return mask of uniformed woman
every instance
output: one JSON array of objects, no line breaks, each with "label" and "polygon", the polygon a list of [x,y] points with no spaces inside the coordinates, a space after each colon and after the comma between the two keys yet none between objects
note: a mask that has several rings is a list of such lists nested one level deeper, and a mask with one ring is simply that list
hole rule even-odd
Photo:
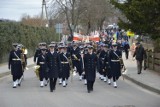
[{"label": "uniformed woman", "polygon": [[9,57],[9,59],[8,68],[11,69],[11,73],[13,80],[13,88],[16,88],[18,84],[20,87],[21,83],[21,78],[23,74],[23,71],[21,59],[21,51],[17,49],[19,48],[17,46],[19,45],[16,43],[14,43],[13,46],[14,49],[10,52]]},{"label": "uniformed woman", "polygon": [[37,65],[41,66],[40,67],[39,72],[40,86],[41,87],[45,86],[43,85],[47,86],[48,79],[47,70],[46,58],[46,54],[47,48],[43,47],[45,48],[41,48],[41,54],[38,56]]},{"label": "uniformed woman", "polygon": [[113,80],[113,84],[114,88],[117,88],[117,83],[116,82],[119,78],[121,75],[121,69],[120,58],[122,58],[122,55],[121,50],[120,52],[117,48],[117,44],[115,43],[111,46],[113,46],[113,51],[112,49],[109,56],[110,60],[111,73]]},{"label": "uniformed woman", "polygon": [[67,46],[61,46],[62,48],[62,53],[60,55],[61,65],[62,69],[61,73],[62,71],[61,75],[62,79],[62,83],[63,87],[66,87],[67,86],[67,82],[70,75],[70,70],[69,59],[70,55],[67,51]]}]

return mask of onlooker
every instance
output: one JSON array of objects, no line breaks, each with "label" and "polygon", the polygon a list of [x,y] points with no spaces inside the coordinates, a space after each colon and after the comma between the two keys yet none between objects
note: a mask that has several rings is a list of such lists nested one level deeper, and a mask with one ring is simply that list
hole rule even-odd
[{"label": "onlooker", "polygon": [[137,44],[136,42],[136,47],[135,52],[133,56],[134,57],[136,57],[137,63],[137,68],[138,72],[136,73],[141,74],[142,68],[142,64],[144,59],[146,59],[147,55],[146,57],[146,53],[143,46],[138,42]]}]

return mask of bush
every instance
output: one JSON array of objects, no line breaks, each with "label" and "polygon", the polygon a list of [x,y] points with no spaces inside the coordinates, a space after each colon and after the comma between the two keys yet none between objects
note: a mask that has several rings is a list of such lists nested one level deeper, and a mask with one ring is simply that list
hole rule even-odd
[{"label": "bush", "polygon": [[52,28],[40,27],[36,27],[24,25],[18,22],[0,22],[0,51],[1,49],[0,56],[0,63],[5,62],[8,60],[8,55],[10,51],[12,48],[12,43],[16,43],[15,42],[23,44],[29,51],[30,52],[28,57],[32,56],[36,48],[38,43],[40,42],[44,42],[49,43],[52,41],[57,41],[58,39],[58,35],[56,35],[55,30]]}]

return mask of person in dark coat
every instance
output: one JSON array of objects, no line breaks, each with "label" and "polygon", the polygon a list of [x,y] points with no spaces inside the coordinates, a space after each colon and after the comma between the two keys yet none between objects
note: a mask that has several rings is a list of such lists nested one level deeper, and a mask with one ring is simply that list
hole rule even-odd
[{"label": "person in dark coat", "polygon": [[39,42],[38,47],[35,52],[33,61],[34,61],[35,64],[37,61],[38,56],[42,53],[41,52],[42,43],[40,43]]},{"label": "person in dark coat", "polygon": [[[81,70],[80,71],[81,66],[80,65],[80,61],[81,55],[80,54],[80,50],[76,43],[75,44],[74,42],[73,47],[71,51],[71,58],[73,63],[73,67],[74,71],[75,71],[80,74]],[[79,74],[79,76],[80,76],[80,75]]]},{"label": "person in dark coat", "polygon": [[[104,49],[105,47],[104,48],[105,44],[104,43],[101,47],[101,49],[98,60],[98,67],[99,69],[98,70],[100,75],[100,79],[103,80],[104,80],[103,70],[104,62],[105,55],[106,53]],[[106,81],[106,80],[105,79],[105,81]]]},{"label": "person in dark coat", "polygon": [[47,66],[49,71],[48,71],[50,83],[50,90],[52,93],[54,89],[55,91],[56,86],[56,82],[59,75],[59,72],[63,71],[61,69],[61,63],[59,54],[56,52],[54,48],[56,47],[54,46],[56,45],[52,44],[50,46],[49,44],[50,50],[47,54],[46,56],[46,60]]},{"label": "person in dark coat", "polygon": [[129,45],[128,41],[125,41],[123,49],[124,49],[125,53],[126,59],[128,59],[130,46]]},{"label": "person in dark coat", "polygon": [[142,68],[143,59],[144,60],[147,58],[146,51],[145,51],[143,46],[138,42],[137,44],[136,42],[136,47],[135,51],[133,55],[133,57],[136,57],[137,63],[137,68],[138,72],[136,73],[141,74]]},{"label": "person in dark coat", "polygon": [[[103,74],[104,78],[104,82],[107,82],[107,78],[108,76],[108,80],[110,79],[111,79],[111,75],[109,61],[109,55],[110,49],[109,51],[108,46],[107,43],[104,47],[104,53],[105,51],[104,59],[102,67]],[[108,83],[109,84],[111,83],[108,81]]]},{"label": "person in dark coat", "polygon": [[21,82],[21,78],[23,74],[23,71],[21,59],[21,55],[22,51],[18,50],[17,44],[18,45],[17,43],[14,43],[13,46],[14,49],[10,52],[9,57],[8,68],[11,69],[11,73],[13,80],[13,88],[16,88],[18,84],[20,87]]},{"label": "person in dark coat", "polygon": [[93,86],[95,81],[96,75],[96,69],[97,61],[98,59],[96,54],[94,53],[93,52],[93,46],[89,45],[88,48],[88,52],[85,56],[84,54],[84,60],[85,72],[87,83],[87,89],[89,94],[91,91],[93,91]]},{"label": "person in dark coat", "polygon": [[41,87],[45,86],[43,85],[47,86],[48,82],[48,73],[47,68],[46,57],[46,53],[47,49],[45,48],[41,48],[41,54],[38,56],[37,65],[41,66],[40,67],[39,72],[40,86]]},{"label": "person in dark coat", "polygon": [[113,46],[113,50],[110,51],[110,56],[109,54],[110,61],[111,73],[113,80],[113,84],[114,88],[117,88],[117,83],[116,82],[119,78],[121,75],[121,67],[120,58],[122,58],[122,55],[121,50],[120,52],[117,48],[117,44],[115,43],[111,46]]},{"label": "person in dark coat", "polygon": [[70,75],[70,67],[69,63],[70,55],[67,51],[67,46],[62,46],[62,53],[60,53],[60,58],[62,70],[61,76],[62,78],[62,83],[63,87],[66,87],[67,86],[67,82]]}]

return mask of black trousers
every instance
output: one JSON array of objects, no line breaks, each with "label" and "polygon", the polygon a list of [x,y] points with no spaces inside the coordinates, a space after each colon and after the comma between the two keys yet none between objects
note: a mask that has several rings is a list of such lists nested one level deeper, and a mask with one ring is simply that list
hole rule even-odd
[{"label": "black trousers", "polygon": [[21,78],[21,75],[17,76],[18,75],[12,75],[13,79],[13,81],[17,81],[16,80]]},{"label": "black trousers", "polygon": [[128,49],[127,51],[126,49],[125,52],[126,59],[128,59],[129,53]]},{"label": "black trousers", "polygon": [[57,78],[50,78],[50,89],[51,91],[55,90],[56,86]]},{"label": "black trousers", "polygon": [[117,81],[119,78],[120,77],[113,76],[113,82]]},{"label": "black trousers", "polygon": [[93,86],[95,81],[91,81],[87,80],[87,90],[89,91],[93,91]]}]

